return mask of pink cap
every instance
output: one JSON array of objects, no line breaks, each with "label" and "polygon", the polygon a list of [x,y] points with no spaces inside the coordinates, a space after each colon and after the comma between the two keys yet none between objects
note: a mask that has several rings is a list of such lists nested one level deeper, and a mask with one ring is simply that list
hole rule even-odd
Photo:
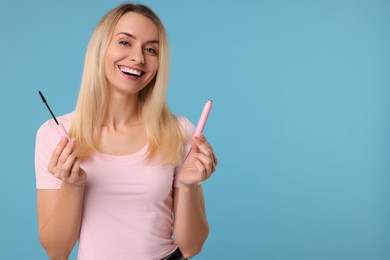
[{"label": "pink cap", "polygon": [[201,115],[194,133],[194,136],[199,137],[201,133],[202,133],[209,115],[210,111],[211,110],[213,101],[209,99],[208,99],[205,104]]}]

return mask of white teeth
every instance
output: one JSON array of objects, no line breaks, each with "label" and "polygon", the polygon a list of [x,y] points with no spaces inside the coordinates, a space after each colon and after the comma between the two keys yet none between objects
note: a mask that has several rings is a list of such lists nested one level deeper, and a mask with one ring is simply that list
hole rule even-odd
[{"label": "white teeth", "polygon": [[133,74],[139,76],[141,75],[141,71],[132,69],[125,67],[120,67],[120,70],[123,72]]}]

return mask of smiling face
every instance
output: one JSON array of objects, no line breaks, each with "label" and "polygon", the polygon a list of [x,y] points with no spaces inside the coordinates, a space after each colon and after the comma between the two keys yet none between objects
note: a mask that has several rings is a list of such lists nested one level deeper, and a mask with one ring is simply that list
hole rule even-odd
[{"label": "smiling face", "polygon": [[128,12],[121,17],[114,30],[112,38],[107,48],[105,56],[105,71],[108,84],[110,91],[118,91],[127,94],[132,94],[137,93],[147,85],[155,76],[157,72],[159,64],[158,56],[159,46],[159,33],[157,27],[152,20],[144,16],[134,12]]}]

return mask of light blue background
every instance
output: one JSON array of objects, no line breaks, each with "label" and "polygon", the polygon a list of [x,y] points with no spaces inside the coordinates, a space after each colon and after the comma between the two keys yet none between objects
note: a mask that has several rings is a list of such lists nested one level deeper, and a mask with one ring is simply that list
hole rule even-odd
[{"label": "light blue background", "polygon": [[[172,52],[172,69],[168,99],[173,112],[187,116],[196,124],[205,100],[211,97],[215,102],[205,133],[217,152],[220,162],[217,173],[204,186],[211,232],[201,254],[193,259],[345,260],[390,259],[390,207],[389,203],[390,141],[390,2],[377,0],[355,1],[304,1],[192,1],[169,0],[165,1],[141,1],[152,7],[160,16],[168,30]],[[100,18],[121,1],[25,1],[2,0],[0,4],[0,55],[1,171],[0,259],[47,259],[37,237],[36,196],[33,158],[36,129],[50,116],[36,92],[42,90],[57,115],[72,111],[77,98],[86,46],[93,29]]]}]

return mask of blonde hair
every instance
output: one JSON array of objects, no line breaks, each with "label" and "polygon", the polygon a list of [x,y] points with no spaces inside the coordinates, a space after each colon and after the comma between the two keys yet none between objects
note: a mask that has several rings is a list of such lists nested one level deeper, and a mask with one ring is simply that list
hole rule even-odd
[{"label": "blonde hair", "polygon": [[78,99],[70,132],[70,136],[76,138],[78,155],[82,159],[87,157],[97,150],[97,145],[99,141],[101,128],[108,105],[108,85],[105,74],[104,62],[106,51],[111,39],[116,25],[121,17],[128,12],[135,12],[145,16],[152,20],[157,26],[159,33],[159,67],[156,75],[152,81],[144,88],[139,93],[139,107],[146,130],[148,139],[148,149],[147,160],[158,156],[163,163],[176,165],[180,162],[184,147],[185,138],[176,118],[169,110],[166,100],[166,95],[169,73],[169,52],[167,36],[165,29],[161,21],[153,11],[144,5],[125,3],[115,8],[106,14],[101,20],[97,26],[91,38],[87,49],[82,80]]}]

